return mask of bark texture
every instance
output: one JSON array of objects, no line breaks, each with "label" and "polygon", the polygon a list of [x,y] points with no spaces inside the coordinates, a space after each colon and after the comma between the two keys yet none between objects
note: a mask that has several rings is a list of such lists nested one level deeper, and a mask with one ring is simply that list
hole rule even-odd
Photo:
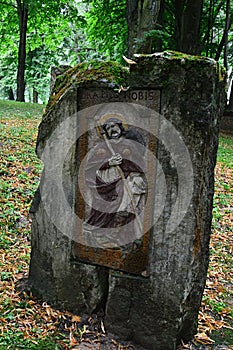
[{"label": "bark texture", "polygon": [[155,23],[156,23],[160,5],[160,0],[127,0],[127,11],[128,33],[128,54],[130,58],[136,52],[143,53],[151,53],[152,38],[146,35],[155,28]]},{"label": "bark texture", "polygon": [[175,22],[175,33],[176,47],[178,51],[184,52],[190,54],[200,54],[201,50],[200,43],[200,28],[202,16],[203,4],[203,0],[191,1],[193,0],[174,0]]},{"label": "bark texture", "polygon": [[24,102],[25,100],[24,94],[25,92],[25,75],[26,53],[26,37],[27,33],[28,13],[28,9],[26,1],[17,0],[17,5],[19,24],[20,34],[20,38],[18,52],[18,60],[17,81],[17,101]]}]

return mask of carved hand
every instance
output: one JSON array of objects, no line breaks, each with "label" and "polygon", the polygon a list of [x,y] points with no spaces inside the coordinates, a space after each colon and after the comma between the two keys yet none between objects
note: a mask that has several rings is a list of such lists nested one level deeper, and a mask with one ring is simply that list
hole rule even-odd
[{"label": "carved hand", "polygon": [[122,159],[121,155],[117,153],[118,154],[113,155],[108,161],[109,162],[109,166],[116,166],[121,164],[122,163]]}]

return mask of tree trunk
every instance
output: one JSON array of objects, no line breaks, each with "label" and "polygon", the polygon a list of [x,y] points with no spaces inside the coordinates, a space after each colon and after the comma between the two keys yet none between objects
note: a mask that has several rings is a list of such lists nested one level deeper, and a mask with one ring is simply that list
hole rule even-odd
[{"label": "tree trunk", "polygon": [[[222,38],[218,46],[218,48],[217,52],[215,56],[215,60],[218,61],[221,55],[221,53],[224,47],[225,43],[225,38],[226,32],[225,34],[226,29],[227,28],[225,28]],[[229,21],[227,32],[228,31],[232,24],[232,20]]]},{"label": "tree trunk", "polygon": [[20,36],[19,46],[18,51],[18,60],[17,81],[17,101],[19,101],[24,102],[25,100],[24,96],[25,90],[25,73],[26,51],[26,38],[27,30],[28,14],[28,10],[27,5],[25,0],[21,1],[22,0],[17,0],[17,6],[19,22]]},{"label": "tree trunk", "polygon": [[183,24],[181,34],[181,46],[180,51],[190,54],[201,54],[200,33],[200,29],[202,14],[203,4],[203,0],[187,0],[185,9],[183,15]]},{"label": "tree trunk", "polygon": [[38,93],[33,87],[33,103],[38,103]]},{"label": "tree trunk", "polygon": [[12,87],[10,87],[9,92],[9,100],[14,100],[14,95]]},{"label": "tree trunk", "polygon": [[208,18],[208,26],[206,35],[207,39],[206,50],[206,57],[210,56],[209,55],[209,52],[210,48],[212,45],[212,37],[213,29],[212,31],[213,15],[213,11],[214,7],[213,4],[213,0],[210,0]]},{"label": "tree trunk", "polygon": [[[161,0],[160,2],[160,6],[158,15],[157,22],[159,28],[163,28],[164,26],[164,22],[165,4],[165,0]],[[163,40],[162,38],[158,38],[155,42],[154,44],[153,42],[153,47],[154,51],[155,51],[159,52],[163,50]]]},{"label": "tree trunk", "polygon": [[147,36],[147,33],[154,29],[157,19],[158,11],[159,13],[160,0],[127,0],[127,11],[128,33],[128,56],[131,57],[135,53],[151,53],[152,42],[152,38],[149,36]]},{"label": "tree trunk", "polygon": [[185,0],[173,0],[174,9],[175,21],[175,28],[174,35],[175,45],[176,50],[181,51],[182,47],[182,40],[181,42],[182,37],[183,19],[184,12]]},{"label": "tree trunk", "polygon": [[224,66],[227,71],[228,69],[228,34],[230,26],[230,0],[226,0],[226,14],[225,27],[224,44]]},{"label": "tree trunk", "polygon": [[221,9],[224,4],[222,3],[225,1],[221,1],[216,7],[213,1],[214,0],[210,0],[209,12],[208,23],[208,28],[202,40],[203,45],[207,47],[206,52],[206,57],[213,57],[213,44],[214,26],[215,22],[218,15]]}]

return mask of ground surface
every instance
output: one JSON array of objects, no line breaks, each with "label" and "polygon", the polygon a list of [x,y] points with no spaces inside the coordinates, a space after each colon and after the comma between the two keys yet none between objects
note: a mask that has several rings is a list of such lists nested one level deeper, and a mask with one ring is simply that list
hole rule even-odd
[{"label": "ground surface", "polygon": [[[30,255],[30,219],[28,213],[34,192],[37,188],[42,167],[34,152],[38,124],[41,120],[42,106],[11,102],[0,101],[1,135],[0,143],[1,149],[1,161],[0,168],[2,196],[0,213],[1,219],[0,250],[1,282],[0,309],[0,350],[10,349],[59,350],[77,349],[82,350],[94,349],[103,350],[145,350],[132,344],[118,340],[112,334],[106,334],[103,321],[102,315],[87,316],[83,315],[74,315],[63,310],[57,310],[43,301],[34,298],[27,289],[27,280]],[[233,137],[221,135],[216,172],[216,179],[214,205],[213,232],[211,240],[211,256],[207,282],[199,315],[199,323],[198,332],[192,343],[181,345],[179,349],[191,349],[214,350],[233,349],[233,199],[233,176],[232,172],[233,148]]]}]

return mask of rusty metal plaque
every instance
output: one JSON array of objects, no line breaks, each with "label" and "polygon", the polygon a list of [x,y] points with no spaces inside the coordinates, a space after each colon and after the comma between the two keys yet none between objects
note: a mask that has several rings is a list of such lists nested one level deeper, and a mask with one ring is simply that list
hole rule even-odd
[{"label": "rusty metal plaque", "polygon": [[[111,89],[103,88],[78,89],[78,110],[85,110],[84,117],[80,118],[80,127],[83,131],[77,145],[77,158],[79,170],[76,204],[76,213],[81,220],[77,228],[78,239],[74,244],[74,255],[80,261],[99,265],[145,277],[149,275],[148,266],[150,234],[150,229],[153,215],[155,167],[152,158],[155,154],[156,148],[155,132],[158,127],[153,112],[159,112],[160,106],[160,90],[132,90],[117,92]],[[91,106],[95,106],[94,111]]]}]

